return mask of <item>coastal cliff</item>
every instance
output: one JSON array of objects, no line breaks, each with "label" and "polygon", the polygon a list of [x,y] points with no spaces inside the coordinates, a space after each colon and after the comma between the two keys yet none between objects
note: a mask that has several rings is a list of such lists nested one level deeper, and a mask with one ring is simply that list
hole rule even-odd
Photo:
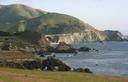
[{"label": "coastal cliff", "polygon": [[107,36],[105,35],[101,35],[98,31],[97,33],[93,32],[81,32],[83,33],[75,32],[77,33],[74,33],[70,34],[72,33],[66,34],[60,34],[46,35],[44,36],[46,37],[48,41],[53,42],[57,42],[57,43],[61,42],[72,43],[78,43],[90,41],[97,41],[106,40]]},{"label": "coastal cliff", "polygon": [[53,42],[60,42],[73,43],[77,43],[86,42],[90,41],[88,42],[101,41],[121,41],[125,40],[125,38],[123,34],[118,31],[112,31],[108,30],[110,31],[98,31],[100,32],[96,31],[98,32],[94,31],[93,32],[91,31],[87,31],[79,33],[79,32],[74,33],[70,34],[72,33],[66,34],[59,34],[45,35],[45,37],[46,37],[48,41]]},{"label": "coastal cliff", "polygon": [[125,39],[124,35],[120,32],[118,31],[106,30],[104,31],[107,36],[108,36],[107,40],[112,41],[121,41]]}]

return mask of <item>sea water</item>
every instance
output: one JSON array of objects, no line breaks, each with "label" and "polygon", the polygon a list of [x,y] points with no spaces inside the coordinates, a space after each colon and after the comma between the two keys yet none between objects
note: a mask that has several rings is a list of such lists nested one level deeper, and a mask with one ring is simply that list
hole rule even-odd
[{"label": "sea water", "polygon": [[93,51],[89,52],[80,52],[75,56],[72,55],[74,54],[56,54],[57,58],[58,58],[68,65],[72,67],[73,68],[88,68],[96,74],[114,75],[121,76],[128,76],[128,42],[123,41],[118,42],[112,41],[114,42],[110,41],[112,42],[105,42],[101,43],[97,42],[93,43],[88,43],[74,44],[73,46],[77,48],[85,46],[87,47],[94,48],[100,50],[97,52]]}]

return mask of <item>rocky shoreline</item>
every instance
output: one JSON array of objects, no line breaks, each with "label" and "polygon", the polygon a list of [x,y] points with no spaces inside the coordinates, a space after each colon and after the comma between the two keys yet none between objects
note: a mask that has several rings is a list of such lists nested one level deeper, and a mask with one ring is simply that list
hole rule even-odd
[{"label": "rocky shoreline", "polygon": [[[43,49],[39,51],[34,52],[18,51],[3,51],[0,53],[2,58],[2,56],[5,56],[4,59],[1,59],[0,61],[0,67],[8,67],[15,68],[24,69],[28,69],[32,70],[35,69],[39,69],[45,71],[67,71],[80,72],[93,73],[87,68],[72,68],[60,60],[55,58],[55,55],[51,56],[53,55],[47,57],[46,59],[45,57],[46,55],[50,55],[52,53],[74,53],[75,56],[78,52],[83,51],[84,51],[88,52],[93,49],[86,47],[81,47],[78,49],[74,48],[69,44],[64,43],[66,42],[60,42],[55,48],[50,46],[51,47],[49,47],[44,51]],[[37,56],[41,57],[39,58],[35,57]],[[39,59],[42,58],[44,59]]]},{"label": "rocky shoreline", "polygon": [[33,60],[31,60],[27,61],[29,60],[17,62],[13,61],[0,61],[0,67],[8,67],[12,68],[25,69],[34,70],[35,69],[39,69],[43,71],[66,71],[81,72],[92,73],[88,68],[82,69],[84,68],[72,68],[64,63],[60,60],[55,58],[56,57],[50,56],[49,55],[46,59],[42,60],[37,59]]}]

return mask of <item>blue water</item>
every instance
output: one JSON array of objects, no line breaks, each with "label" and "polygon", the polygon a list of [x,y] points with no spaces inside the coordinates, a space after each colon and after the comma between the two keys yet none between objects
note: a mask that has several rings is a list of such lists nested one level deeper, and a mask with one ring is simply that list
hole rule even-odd
[{"label": "blue water", "polygon": [[[60,59],[64,62],[70,66],[74,68],[88,68],[96,74],[112,75],[121,76],[128,76],[128,42],[105,42],[103,43],[88,43],[74,44],[73,46],[77,48],[83,46],[87,46],[93,48],[95,48],[99,50],[99,52],[93,52],[95,51],[89,52],[80,52],[75,56],[72,55],[74,54],[55,54],[58,56],[56,57]],[[99,65],[96,65],[97,64]]]}]

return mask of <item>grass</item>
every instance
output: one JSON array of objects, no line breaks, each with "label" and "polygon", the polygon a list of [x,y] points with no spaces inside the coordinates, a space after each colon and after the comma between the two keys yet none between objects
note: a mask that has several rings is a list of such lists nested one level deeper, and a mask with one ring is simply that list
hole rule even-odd
[{"label": "grass", "polygon": [[17,80],[15,80],[7,76],[0,76],[0,82],[2,81],[5,82],[20,82]]},{"label": "grass", "polygon": [[37,70],[24,70],[20,69],[4,68],[0,68],[0,82],[128,82],[128,78],[126,77],[109,76],[104,76],[92,74],[83,73],[69,72],[49,72]]}]

